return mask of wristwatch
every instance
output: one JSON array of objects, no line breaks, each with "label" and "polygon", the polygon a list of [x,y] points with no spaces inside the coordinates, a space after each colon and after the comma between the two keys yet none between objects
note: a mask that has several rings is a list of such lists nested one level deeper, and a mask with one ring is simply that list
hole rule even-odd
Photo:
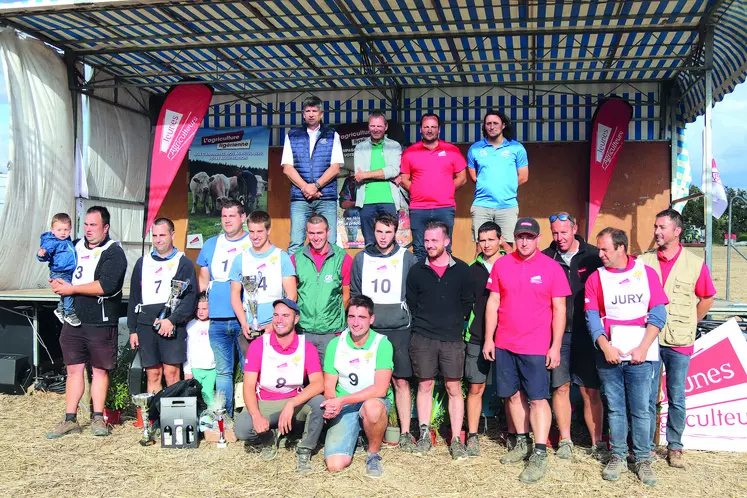
[{"label": "wristwatch", "polygon": [[318,181],[315,181],[314,183],[315,187],[319,190],[321,190],[322,187],[321,186]]}]

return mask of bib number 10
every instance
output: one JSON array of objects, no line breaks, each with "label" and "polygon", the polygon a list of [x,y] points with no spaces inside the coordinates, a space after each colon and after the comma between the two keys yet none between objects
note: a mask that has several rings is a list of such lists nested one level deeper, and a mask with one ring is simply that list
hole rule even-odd
[{"label": "bib number 10", "polygon": [[378,280],[380,279],[375,279],[371,281],[374,287],[374,293],[379,293],[379,292],[387,294],[391,291],[391,280],[387,279]]}]

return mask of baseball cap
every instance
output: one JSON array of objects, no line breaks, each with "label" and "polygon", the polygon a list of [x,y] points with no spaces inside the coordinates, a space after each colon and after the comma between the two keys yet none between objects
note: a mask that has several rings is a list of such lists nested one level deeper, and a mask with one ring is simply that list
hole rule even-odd
[{"label": "baseball cap", "polygon": [[531,234],[537,236],[540,234],[540,229],[538,223],[534,218],[528,217],[523,217],[518,220],[515,226],[514,235],[525,234]]},{"label": "baseball cap", "polygon": [[279,299],[274,301],[273,304],[273,308],[278,304],[283,304],[295,311],[298,315],[300,312],[299,308],[296,302],[288,298],[282,298],[284,299]]}]

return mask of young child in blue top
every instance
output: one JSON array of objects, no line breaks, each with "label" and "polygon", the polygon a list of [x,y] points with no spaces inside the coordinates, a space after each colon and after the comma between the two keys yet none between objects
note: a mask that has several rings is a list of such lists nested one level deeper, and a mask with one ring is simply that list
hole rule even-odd
[{"label": "young child in blue top", "polygon": [[[59,278],[70,284],[77,264],[77,255],[70,235],[72,224],[70,216],[65,213],[58,213],[52,218],[51,231],[43,233],[40,237],[40,248],[37,254],[37,260],[49,263],[50,280]],[[74,308],[74,296],[62,296],[58,305],[54,312],[55,316],[62,322],[66,322],[70,325],[76,327],[82,325],[76,314]]]}]

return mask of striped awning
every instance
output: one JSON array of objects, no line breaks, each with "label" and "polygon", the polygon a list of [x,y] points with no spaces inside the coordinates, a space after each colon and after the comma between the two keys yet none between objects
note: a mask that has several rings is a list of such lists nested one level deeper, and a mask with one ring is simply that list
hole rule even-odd
[{"label": "striped awning", "polygon": [[702,75],[709,62],[702,44],[713,25],[714,102],[722,98],[744,79],[747,68],[747,8],[744,0],[610,1],[488,0],[319,0],[312,2],[232,0],[83,0],[33,0],[4,2],[0,7],[0,23],[20,29],[69,53],[76,59],[115,75],[110,81],[80,82],[78,90],[107,87],[140,87],[159,93],[187,78],[212,84],[219,93],[253,95],[293,91],[421,88],[483,86],[524,86],[558,84],[672,82],[681,96],[679,116],[689,122],[705,109]]}]

